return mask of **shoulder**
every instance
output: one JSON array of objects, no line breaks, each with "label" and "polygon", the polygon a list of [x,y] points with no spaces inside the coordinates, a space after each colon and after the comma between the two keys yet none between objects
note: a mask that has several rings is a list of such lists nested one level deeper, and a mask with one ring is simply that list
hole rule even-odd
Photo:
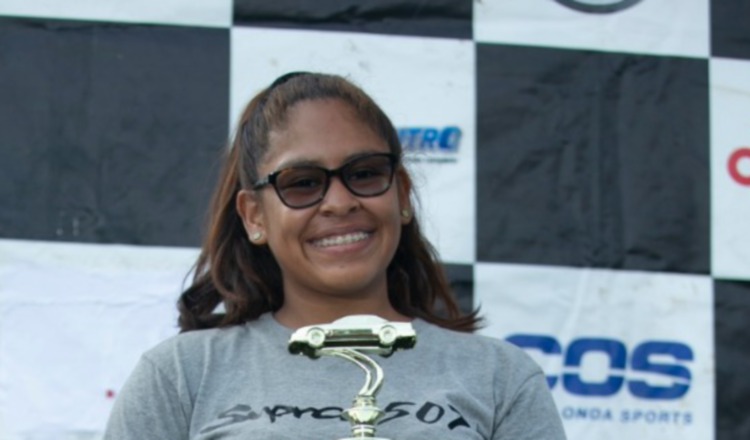
[{"label": "shoulder", "polygon": [[140,363],[148,365],[157,372],[172,378],[197,375],[205,368],[213,353],[223,345],[229,344],[231,339],[237,339],[243,331],[242,327],[237,326],[224,329],[216,329],[196,330],[175,335],[165,340],[143,353]]},{"label": "shoulder", "polygon": [[272,327],[264,316],[256,320],[244,324],[221,328],[195,330],[179,334],[167,339],[145,352],[141,360],[152,364],[167,374],[175,373],[179,371],[180,375],[200,375],[216,363],[224,359],[249,351],[262,351],[265,347],[274,343],[277,338]]},{"label": "shoulder", "polygon": [[513,344],[503,340],[481,334],[460,332],[447,329],[419,320],[415,322],[418,333],[418,344],[440,346],[449,356],[468,357],[476,359],[493,359],[504,364],[513,364],[530,369],[534,372],[541,371],[535,362],[521,349]]},{"label": "shoulder", "polygon": [[[499,424],[512,414],[514,408],[528,418],[530,413],[534,413],[550,423],[558,423],[556,411],[543,371],[535,361],[523,350],[506,341],[484,335],[458,332],[445,329],[418,320],[414,322],[418,339],[411,361],[425,366],[420,368],[439,377],[442,383],[453,381],[475,399],[487,407],[494,409],[494,421]],[[559,438],[539,436],[521,438]],[[509,438],[516,438],[514,434]]]},{"label": "shoulder", "polygon": [[495,414],[493,421],[495,435],[491,438],[565,439],[565,433],[554,401],[550,392],[544,372],[538,364],[524,351],[510,342],[478,334],[460,333],[438,328],[433,333],[441,336],[453,346],[452,355],[463,360],[462,372],[468,376],[482,377],[482,384],[485,388],[491,383]]},{"label": "shoulder", "polygon": [[542,370],[528,354],[516,346],[506,341],[480,334],[459,332],[446,329],[418,320],[414,323],[418,339],[414,354],[423,360],[441,365],[457,373],[469,375],[486,383],[493,383],[496,389],[510,394],[523,387],[531,380],[537,381],[544,378]]},{"label": "shoulder", "polygon": [[226,344],[235,339],[242,338],[246,331],[245,326],[231,326],[233,327],[199,330],[195,330],[175,335],[163,341],[144,353],[144,357],[157,362],[178,355],[184,356],[202,352],[206,348],[212,348]]}]

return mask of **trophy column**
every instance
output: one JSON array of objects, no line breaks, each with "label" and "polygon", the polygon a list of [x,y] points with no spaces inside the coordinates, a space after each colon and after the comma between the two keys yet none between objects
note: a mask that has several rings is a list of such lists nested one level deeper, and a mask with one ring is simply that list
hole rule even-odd
[{"label": "trophy column", "polygon": [[342,358],[354,363],[365,371],[366,377],[365,384],[354,399],[353,407],[345,411],[344,415],[351,424],[352,436],[339,440],[353,440],[365,438],[376,440],[388,440],[375,437],[375,425],[385,413],[376,406],[376,395],[382,385],[384,377],[382,368],[373,360],[367,356],[355,350],[343,348],[327,348],[320,350],[320,354]]}]

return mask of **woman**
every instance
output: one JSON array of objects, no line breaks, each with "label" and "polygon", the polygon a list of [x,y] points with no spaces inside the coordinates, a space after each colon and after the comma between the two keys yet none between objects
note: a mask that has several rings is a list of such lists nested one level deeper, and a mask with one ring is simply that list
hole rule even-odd
[{"label": "woman", "polygon": [[422,236],[411,203],[411,181],[401,162],[402,153],[395,129],[385,114],[364,92],[341,77],[306,72],[283,75],[250,102],[243,114],[214,199],[209,233],[198,261],[194,283],[179,299],[181,334],[146,352],[117,398],[105,439],[336,439],[348,436],[348,424],[340,417],[364,382],[363,372],[343,360],[326,357],[314,360],[289,354],[286,345],[294,329],[355,314],[377,315],[389,321],[411,322],[419,335],[416,347],[379,360],[387,376],[377,401],[385,413],[378,426],[377,436],[393,439],[563,439],[564,434],[542,372],[522,351],[504,342],[470,334],[478,326],[477,314],[460,315],[433,250]]}]

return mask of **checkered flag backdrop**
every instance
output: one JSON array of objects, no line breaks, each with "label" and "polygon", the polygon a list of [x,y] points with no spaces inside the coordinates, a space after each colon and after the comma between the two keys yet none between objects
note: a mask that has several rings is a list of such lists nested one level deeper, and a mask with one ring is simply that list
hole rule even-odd
[{"label": "checkered flag backdrop", "polygon": [[74,0],[0,0],[0,440],[99,439],[115,396],[143,350],[176,333],[174,305],[195,260],[221,152],[247,99],[281,74],[295,69],[343,74],[368,91],[395,121],[420,195],[419,208],[430,240],[436,245],[464,309],[480,306],[487,322],[484,333],[519,345],[541,363],[570,439],[731,440],[750,438],[750,380],[744,370],[750,362],[750,229],[750,136],[746,117],[750,112],[750,0],[319,0],[212,0]]}]

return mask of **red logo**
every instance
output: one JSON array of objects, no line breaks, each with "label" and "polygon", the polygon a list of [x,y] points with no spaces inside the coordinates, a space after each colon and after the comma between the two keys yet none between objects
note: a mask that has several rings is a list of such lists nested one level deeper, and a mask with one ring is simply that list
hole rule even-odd
[{"label": "red logo", "polygon": [[750,147],[744,147],[736,150],[730,156],[727,164],[729,173],[733,180],[734,180],[741,185],[750,186],[750,173],[743,174],[740,170],[740,161],[744,159],[750,166]]}]

